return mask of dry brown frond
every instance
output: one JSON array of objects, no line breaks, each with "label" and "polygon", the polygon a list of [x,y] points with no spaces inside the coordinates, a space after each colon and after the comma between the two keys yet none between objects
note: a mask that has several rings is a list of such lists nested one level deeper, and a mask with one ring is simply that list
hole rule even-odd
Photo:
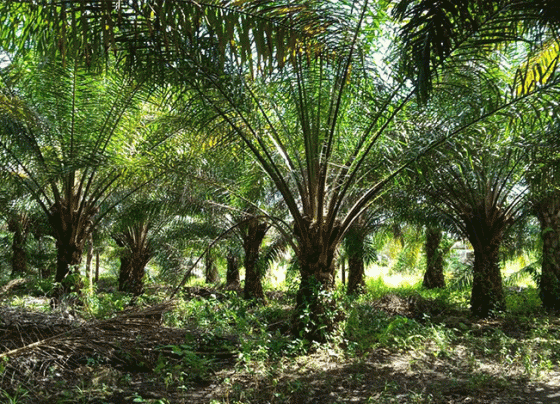
[{"label": "dry brown frond", "polygon": [[[64,370],[87,362],[88,358],[95,358],[100,361],[120,363],[124,365],[153,363],[159,354],[153,350],[163,338],[163,334],[180,333],[179,339],[184,339],[185,331],[161,328],[161,320],[164,313],[172,309],[174,302],[165,302],[142,310],[131,309],[124,311],[109,319],[86,322],[71,318],[69,315],[26,312],[8,308],[0,309],[0,317],[4,325],[1,330],[10,337],[12,344],[3,343],[5,348],[20,341],[19,347],[10,349],[0,354],[0,363],[7,362],[3,377],[9,376],[13,379],[17,379],[32,370],[40,368],[43,374],[52,369]],[[5,334],[3,340],[8,341]]]},{"label": "dry brown frond", "polygon": [[18,279],[13,279],[11,280],[6,284],[0,288],[0,298],[11,290],[17,287],[26,283],[30,282],[31,280],[27,278],[16,278]]}]

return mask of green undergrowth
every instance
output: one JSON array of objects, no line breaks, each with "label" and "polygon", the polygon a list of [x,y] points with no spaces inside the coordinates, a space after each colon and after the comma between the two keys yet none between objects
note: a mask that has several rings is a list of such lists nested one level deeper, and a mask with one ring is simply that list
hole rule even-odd
[{"label": "green undergrowth", "polygon": [[[209,294],[200,297],[186,292],[176,297],[174,309],[163,316],[163,326],[189,331],[183,342],[171,344],[163,340],[154,348],[159,354],[157,361],[147,374],[165,388],[161,393],[161,400],[173,391],[186,394],[214,382],[229,393],[228,398],[215,403],[289,402],[295,394],[311,394],[313,381],[297,375],[295,369],[312,369],[312,374],[323,375],[325,364],[335,362],[343,366],[349,377],[344,383],[360,385],[371,370],[361,370],[372,355],[383,352],[408,358],[408,368],[421,372],[431,369],[433,362],[449,364],[457,379],[466,380],[463,390],[470,392],[484,391],[489,385],[488,368],[520,374],[528,380],[538,380],[552,370],[557,370],[560,362],[560,322],[556,315],[543,313],[537,290],[532,286],[505,288],[507,309],[488,319],[478,319],[471,316],[468,309],[470,294],[469,288],[424,290],[419,283],[394,288],[386,284],[381,276],[367,279],[364,294],[348,297],[341,286],[330,295],[333,312],[344,314],[324,343],[315,343],[292,334],[296,282],[271,292],[268,302],[265,306],[242,299],[237,292],[209,288]],[[132,296],[115,291],[115,279],[105,279],[98,285],[86,290],[83,305],[75,309],[86,318],[106,318],[130,306]],[[22,306],[27,292],[48,297],[45,282],[35,282],[15,291],[9,303]],[[139,308],[163,301],[166,297],[165,288],[148,284],[149,293],[135,300],[134,304]],[[407,402],[432,402],[434,395],[420,390],[408,392]],[[394,386],[385,386],[372,402],[381,402],[401,385],[396,380]],[[7,397],[18,397],[19,402],[25,402],[25,391],[0,391]],[[110,388],[126,389],[126,375],[119,375],[119,385]],[[146,400],[138,395],[135,402],[157,402]],[[67,394],[80,394],[73,388]]]}]

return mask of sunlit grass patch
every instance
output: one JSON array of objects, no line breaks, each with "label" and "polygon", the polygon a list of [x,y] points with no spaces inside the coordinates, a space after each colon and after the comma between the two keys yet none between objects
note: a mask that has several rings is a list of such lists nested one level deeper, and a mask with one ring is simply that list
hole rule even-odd
[{"label": "sunlit grass patch", "polygon": [[423,274],[421,270],[417,269],[409,272],[393,272],[390,267],[377,265],[369,265],[366,271],[366,278],[383,278],[383,282],[388,286],[393,288],[409,286],[413,286],[422,281]]}]

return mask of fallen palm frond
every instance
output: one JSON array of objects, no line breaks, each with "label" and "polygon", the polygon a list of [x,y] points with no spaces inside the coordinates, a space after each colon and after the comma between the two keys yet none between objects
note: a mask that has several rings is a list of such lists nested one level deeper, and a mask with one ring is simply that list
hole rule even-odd
[{"label": "fallen palm frond", "polygon": [[31,281],[30,279],[26,278],[19,278],[11,280],[9,282],[0,288],[0,297],[2,297],[8,293],[11,290],[27,283]]},{"label": "fallen palm frond", "polygon": [[[150,357],[158,354],[151,351],[160,344],[165,334],[180,334],[171,339],[184,340],[185,330],[166,329],[160,326],[163,314],[172,308],[173,302],[165,302],[142,310],[130,310],[120,313],[113,318],[82,323],[70,320],[63,331],[28,344],[23,334],[29,333],[25,326],[27,317],[31,316],[36,324],[40,324],[41,313],[29,313],[12,318],[10,324],[2,317],[9,329],[16,329],[20,331],[20,340],[26,345],[0,353],[0,363],[5,362],[4,376],[8,373],[13,374],[23,374],[32,369],[40,368],[43,374],[52,369],[64,369],[84,363],[93,358],[97,361],[120,363],[129,366],[133,364],[141,366],[156,360]],[[52,324],[51,330],[64,328],[64,323]],[[43,314],[43,319],[53,319],[53,315]],[[39,330],[35,335],[42,335]]]},{"label": "fallen palm frond", "polygon": [[47,339],[56,335],[63,334],[69,330],[84,325],[85,321],[79,318],[75,317],[67,311],[58,311],[50,313],[35,311],[25,310],[19,307],[0,307],[0,352],[5,353],[9,351]]}]

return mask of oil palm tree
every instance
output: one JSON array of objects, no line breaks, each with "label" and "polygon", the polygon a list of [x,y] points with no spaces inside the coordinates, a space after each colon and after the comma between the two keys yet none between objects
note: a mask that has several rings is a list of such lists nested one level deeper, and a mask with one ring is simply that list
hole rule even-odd
[{"label": "oil palm tree", "polygon": [[156,239],[163,231],[166,225],[172,222],[174,216],[170,210],[172,204],[167,198],[149,194],[143,190],[117,206],[114,213],[118,216],[113,224],[112,237],[122,250],[120,255],[119,290],[138,295],[142,294],[144,289],[143,279],[145,274],[145,267],[154,256],[157,243]]},{"label": "oil palm tree", "polygon": [[[515,118],[508,121],[509,130],[514,133],[516,146],[524,149],[527,167],[525,178],[529,188],[529,199],[532,209],[540,224],[542,244],[542,271],[538,282],[543,306],[548,309],[558,309],[560,305],[560,262],[559,247],[560,223],[558,219],[560,211],[560,194],[558,186],[558,131],[559,125],[556,117],[558,108],[557,101],[558,93],[550,93],[541,98],[540,102],[529,107],[521,105],[514,109]],[[547,80],[552,73],[550,69],[544,69],[543,66],[554,65],[558,60],[558,44],[553,37],[546,36],[545,46],[530,59],[526,61],[520,74],[521,82],[516,91],[523,93]]]},{"label": "oil palm tree", "polygon": [[[166,29],[179,34],[177,43],[184,45],[185,52],[164,63],[165,76],[185,84],[200,101],[200,110],[214,117],[204,123],[223,124],[224,130],[242,141],[254,159],[272,180],[290,212],[293,221],[277,224],[296,239],[294,246],[299,263],[301,279],[297,300],[298,331],[310,338],[322,338],[324,331],[322,292],[332,285],[336,250],[349,228],[394,177],[421,154],[510,105],[558,84],[554,76],[528,93],[512,95],[505,99],[488,94],[488,109],[469,109],[469,117],[449,120],[446,133],[438,139],[424,133],[425,144],[411,154],[403,153],[397,166],[387,169],[384,163],[393,127],[417,95],[425,101],[427,96],[418,83],[449,80],[448,70],[460,76],[462,66],[476,64],[480,78],[495,74],[483,63],[495,61],[483,45],[497,40],[495,36],[479,36],[481,30],[466,30],[441,53],[436,52],[436,64],[431,64],[432,51],[414,58],[429,65],[411,87],[406,77],[417,77],[405,68],[386,73],[371,52],[375,34],[363,29],[364,25],[386,28],[386,10],[381,3],[357,2],[342,8],[339,2],[305,2],[320,13],[310,13],[312,21],[320,21],[325,11],[338,10],[339,19],[330,25],[318,24],[313,26],[330,40],[328,48],[315,41],[316,47],[289,47],[290,64],[282,71],[271,69],[269,75],[250,81],[250,63],[242,63],[244,58],[220,58],[220,52],[213,53],[220,41],[192,42],[174,25],[161,18],[158,10],[156,21],[164,29],[148,26],[153,8],[144,7],[142,21],[146,33],[157,32],[153,47],[147,47],[150,54],[169,50],[157,46],[165,43]],[[379,182],[369,185],[361,197],[352,203],[347,203],[353,188],[362,186],[362,180],[372,171],[378,172]],[[68,47],[87,55],[89,38],[83,24],[81,31],[68,36],[79,43]],[[503,14],[489,13],[478,27],[491,31],[503,22]],[[122,45],[131,45],[126,55],[134,57],[137,47],[132,36],[122,38]],[[74,13],[63,14],[76,24],[54,24],[55,27],[76,27],[81,23]],[[267,36],[268,49],[278,49],[275,59],[283,61],[281,47],[275,48]],[[437,111],[424,109],[424,119],[432,119]],[[39,23],[51,22],[41,9]],[[274,25],[271,38],[283,28]],[[405,30],[415,33],[414,26],[405,24]],[[140,20],[139,13],[134,11],[132,21]],[[255,40],[257,49],[263,45],[263,40]],[[371,165],[370,155],[378,158]],[[300,316],[307,312],[312,313],[311,317]],[[194,109],[190,108],[184,114],[192,114]],[[224,38],[237,39],[228,33]],[[290,41],[279,40],[284,46]],[[301,10],[311,9],[302,5]],[[147,60],[138,56],[137,61]],[[398,42],[396,35],[391,40]]]},{"label": "oil palm tree", "polygon": [[[50,231],[57,243],[57,269],[55,281],[61,283],[80,262],[84,244],[95,226],[111,208],[105,202],[133,170],[132,157],[141,153],[143,146],[139,146],[146,122],[142,120],[141,100],[146,99],[141,85],[130,78],[116,74],[99,75],[80,68],[74,63],[63,64],[59,62],[30,59],[16,61],[2,71],[0,148],[1,152],[0,164],[5,171],[12,173],[40,207],[50,224]],[[142,184],[149,177],[143,176],[136,182]]]},{"label": "oil palm tree", "polygon": [[25,191],[11,173],[4,172],[1,177],[2,183],[0,190],[0,216],[7,225],[7,229],[12,235],[12,242],[11,246],[12,252],[11,262],[12,270],[12,276],[17,275],[24,276],[28,270],[28,259],[26,251],[28,236],[33,229],[34,213],[36,207]]},{"label": "oil palm tree", "polygon": [[527,191],[522,175],[524,168],[522,151],[503,141],[496,135],[497,127],[485,127],[489,134],[483,135],[471,133],[469,138],[452,144],[431,156],[432,161],[426,165],[421,177],[426,182],[418,191],[433,202],[435,207],[453,221],[459,233],[466,237],[473,247],[475,256],[473,272],[474,276],[471,299],[471,311],[476,315],[484,317],[489,315],[494,311],[505,310],[505,304],[500,267],[500,248],[506,234],[525,212]]},{"label": "oil palm tree", "polygon": [[[355,32],[345,43],[344,51],[312,60],[303,55],[290,68],[250,82],[238,76],[222,77],[209,66],[200,66],[205,85],[183,78],[203,101],[200,110],[213,111],[214,125],[223,124],[222,134],[227,132],[241,140],[275,185],[291,215],[291,223],[280,224],[284,232],[293,234],[296,254],[299,262],[301,281],[296,304],[299,312],[323,313],[319,296],[333,284],[334,260],[339,243],[355,221],[381,193],[390,180],[400,173],[422,154],[515,103],[527,100],[535,94],[556,86],[558,82],[551,80],[527,94],[511,93],[505,96],[492,80],[499,71],[499,60],[481,51],[476,66],[465,65],[462,41],[446,56],[450,66],[441,66],[438,86],[452,88],[466,85],[464,78],[473,72],[480,86],[469,101],[463,100],[464,111],[460,114],[448,106],[443,115],[436,103],[424,107],[414,104],[417,93],[396,69],[391,76],[369,63],[372,57],[360,45],[370,39],[363,36],[362,26],[369,5],[365,2],[346,18],[355,22]],[[417,110],[414,123],[445,121],[445,130],[416,131],[414,145],[394,157],[390,145],[393,140],[407,143],[413,139],[402,138],[400,131],[407,125],[412,125],[410,108]],[[300,327],[311,331],[305,335],[317,337],[322,320],[315,318]],[[354,189],[365,189],[360,198],[350,202]],[[378,182],[365,184],[373,171]],[[472,51],[474,45],[469,42],[467,51]],[[485,105],[476,104],[481,99],[486,101]]]},{"label": "oil palm tree", "polygon": [[[528,150],[528,156],[529,164],[525,176],[529,186],[530,194],[529,198],[533,212],[536,216],[540,224],[542,243],[542,268],[539,285],[541,299],[545,308],[554,310],[560,308],[560,190],[558,180],[558,161],[559,155],[558,132],[559,126],[554,113],[539,115],[532,119],[525,119],[526,124],[521,129],[520,146]],[[545,111],[555,111],[554,100]]]}]

